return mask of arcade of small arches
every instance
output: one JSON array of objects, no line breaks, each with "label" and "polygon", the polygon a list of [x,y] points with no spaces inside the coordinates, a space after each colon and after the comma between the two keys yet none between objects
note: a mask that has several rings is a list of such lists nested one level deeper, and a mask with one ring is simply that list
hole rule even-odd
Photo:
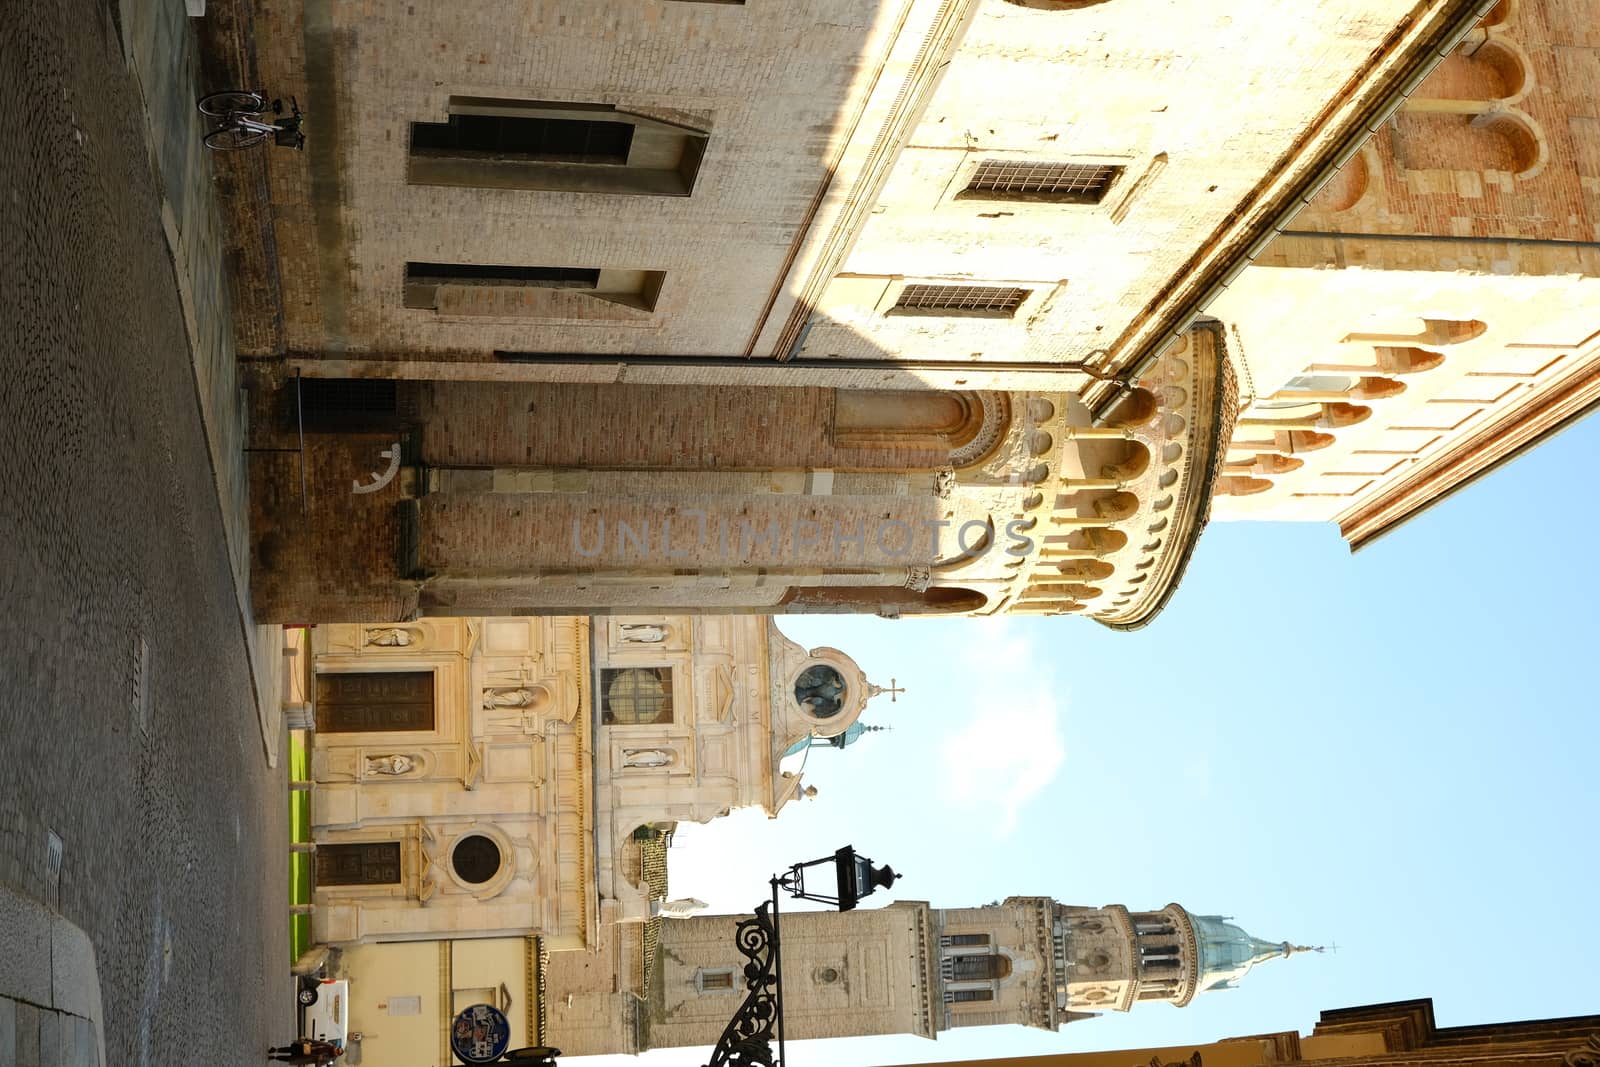
[{"label": "arcade of small arches", "polygon": [[[1212,474],[1223,421],[1231,416],[1231,372],[1220,349],[1217,332],[1201,326],[1204,337],[1187,336],[1168,350],[1136,388],[1131,389],[1098,423],[1088,419],[1072,396],[1013,396],[1011,407],[1020,422],[1009,434],[1023,458],[1017,509],[1008,519],[1007,534],[1027,538],[1032,550],[1007,559],[998,586],[973,580],[971,592],[984,599],[976,614],[1082,614],[1112,625],[1141,625],[1164,601],[1205,518],[1206,479]],[[930,591],[953,592],[964,579],[988,578],[970,555],[935,567]]]},{"label": "arcade of small arches", "polygon": [[1217,495],[1244,497],[1267,493],[1286,481],[1302,484],[1316,453],[1331,448],[1341,436],[1371,419],[1376,411],[1409,393],[1416,378],[1445,364],[1448,349],[1482,337],[1488,326],[1480,320],[1423,319],[1420,332],[1409,334],[1350,333],[1343,338],[1344,343],[1371,346],[1371,361],[1311,363],[1279,388],[1254,400],[1238,419],[1215,490]]}]

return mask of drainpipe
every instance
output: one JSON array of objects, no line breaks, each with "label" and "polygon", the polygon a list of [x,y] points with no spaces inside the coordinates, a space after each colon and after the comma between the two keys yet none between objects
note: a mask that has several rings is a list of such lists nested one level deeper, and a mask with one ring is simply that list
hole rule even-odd
[{"label": "drainpipe", "polygon": [[1499,0],[1480,0],[1475,10],[1460,23],[1414,74],[1398,87],[1377,111],[1375,117],[1348,138],[1333,161],[1322,169],[1306,186],[1307,191],[1274,219],[1269,228],[1221,278],[1209,286],[1195,303],[1196,310],[1147,349],[1128,371],[1118,375],[1122,387],[1096,408],[1092,425],[1102,425],[1110,411],[1135,388],[1139,378],[1172,343],[1176,341],[1270,244],[1285,231],[1300,212],[1355,155],[1379,129],[1389,121],[1415,91],[1460,44]]}]

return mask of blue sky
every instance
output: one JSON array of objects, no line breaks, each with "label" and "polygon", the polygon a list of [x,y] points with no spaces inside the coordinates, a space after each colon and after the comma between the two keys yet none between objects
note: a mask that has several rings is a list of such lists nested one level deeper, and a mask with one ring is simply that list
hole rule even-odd
[{"label": "blue sky", "polygon": [[[1178,593],[1154,626],[1128,635],[1075,619],[900,621],[839,617],[785,618],[781,628],[806,646],[829,644],[851,653],[875,681],[907,686],[897,705],[878,698],[867,720],[894,727],[843,752],[816,751],[805,773],[821,795],[788,807],[775,822],[748,812],[682,832],[670,858],[673,896],[699,896],[720,911],[747,910],[763,897],[770,872],[848,844],[904,873],[892,896],[963,907],[1015,894],[1049,895],[1069,904],[1181,905],[1231,916],[1259,937],[1339,945],[1336,953],[1275,961],[1252,972],[1239,990],[1201,995],[1185,1010],[1160,1004],[1070,1025],[1056,1034],[1010,1026],[953,1032],[935,1042],[909,1037],[791,1044],[792,1065],[882,1064],[1193,1043],[1263,1031],[1310,1028],[1323,1009],[1431,995],[1442,1026],[1599,1011],[1589,951],[1579,944],[1600,876],[1595,827],[1600,809],[1600,701],[1594,699],[1600,584],[1594,560],[1594,461],[1600,457],[1600,420],[1590,419],[1352,556],[1331,525],[1213,523]],[[704,1063],[704,1051],[659,1050],[642,1061],[660,1067]]]}]

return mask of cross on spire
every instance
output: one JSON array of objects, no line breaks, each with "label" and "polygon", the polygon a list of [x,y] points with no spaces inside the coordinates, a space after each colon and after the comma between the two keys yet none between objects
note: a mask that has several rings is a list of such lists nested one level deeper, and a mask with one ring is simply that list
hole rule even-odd
[{"label": "cross on spire", "polygon": [[890,693],[891,703],[897,703],[897,696],[906,691],[903,687],[899,687],[895,678],[891,678],[891,686],[884,687],[868,682],[868,700],[884,693]]}]

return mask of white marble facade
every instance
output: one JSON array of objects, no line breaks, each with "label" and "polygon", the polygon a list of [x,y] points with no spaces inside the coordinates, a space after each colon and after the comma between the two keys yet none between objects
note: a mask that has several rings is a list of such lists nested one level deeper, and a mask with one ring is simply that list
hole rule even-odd
[{"label": "white marble facade", "polygon": [[783,752],[805,736],[834,736],[855,722],[873,690],[852,660],[833,649],[803,650],[763,617],[617,617],[427,618],[395,626],[328,625],[313,631],[316,708],[311,762],[313,837],[317,845],[313,935],[326,944],[535,935],[552,951],[593,946],[599,923],[648,919],[647,891],[617,862],[632,831],[643,825],[709,820],[738,807],[760,805],[771,815],[802,790],[800,778],[778,769]]}]

